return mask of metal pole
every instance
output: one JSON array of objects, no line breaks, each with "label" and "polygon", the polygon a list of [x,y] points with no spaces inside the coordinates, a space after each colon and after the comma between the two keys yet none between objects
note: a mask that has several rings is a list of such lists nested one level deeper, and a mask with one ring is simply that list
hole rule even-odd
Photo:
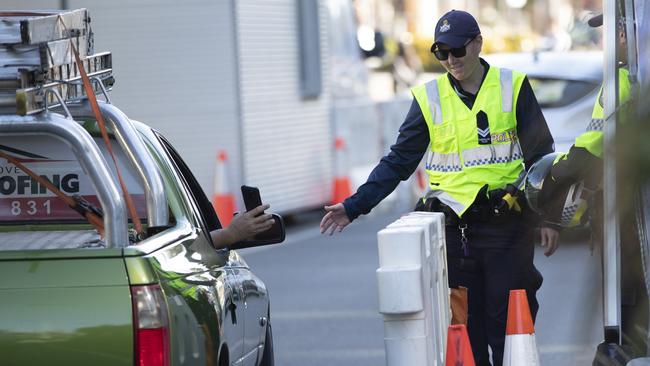
[{"label": "metal pole", "polygon": [[627,53],[627,61],[630,78],[630,82],[635,84],[637,83],[638,65],[636,28],[636,21],[634,0],[625,0],[625,28],[627,49],[625,50]]},{"label": "metal pole", "polygon": [[603,254],[604,268],[604,310],[605,342],[621,344],[621,336],[620,327],[621,323],[620,300],[620,253],[619,218],[617,205],[616,156],[615,136],[616,132],[616,113],[618,101],[618,80],[617,57],[618,33],[617,29],[618,11],[617,0],[604,0],[604,73],[603,98],[605,122],[604,127],[604,216],[604,250]]}]

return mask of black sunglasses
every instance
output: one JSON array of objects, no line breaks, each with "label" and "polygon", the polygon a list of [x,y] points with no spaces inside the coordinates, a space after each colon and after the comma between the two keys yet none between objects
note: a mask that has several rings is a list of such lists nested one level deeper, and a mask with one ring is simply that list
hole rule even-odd
[{"label": "black sunglasses", "polygon": [[443,61],[448,59],[450,53],[456,58],[460,58],[466,56],[466,47],[476,38],[472,38],[465,43],[462,47],[458,48],[454,48],[443,50],[436,46],[433,52],[435,56],[438,60]]}]

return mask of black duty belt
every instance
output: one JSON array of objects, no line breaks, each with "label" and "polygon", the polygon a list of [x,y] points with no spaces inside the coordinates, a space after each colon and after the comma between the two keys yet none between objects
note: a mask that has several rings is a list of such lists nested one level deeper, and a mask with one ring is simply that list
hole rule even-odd
[{"label": "black duty belt", "polygon": [[501,210],[495,205],[488,201],[480,203],[475,202],[466,210],[461,219],[451,207],[441,202],[435,197],[421,198],[415,209],[417,211],[440,212],[445,214],[445,224],[456,226],[463,224],[483,223],[492,222],[498,222],[502,220],[508,220],[521,215],[520,213],[509,210]]}]

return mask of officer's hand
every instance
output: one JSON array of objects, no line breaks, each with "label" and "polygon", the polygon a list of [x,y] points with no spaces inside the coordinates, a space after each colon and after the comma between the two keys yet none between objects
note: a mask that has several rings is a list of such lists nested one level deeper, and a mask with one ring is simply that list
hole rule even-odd
[{"label": "officer's hand", "polygon": [[332,235],[335,231],[340,232],[350,223],[350,221],[345,210],[343,203],[339,203],[334,205],[324,207],[326,213],[322,220],[320,224],[321,235],[329,230],[329,235]]},{"label": "officer's hand", "polygon": [[540,231],[541,235],[541,247],[545,248],[544,255],[548,257],[552,255],[557,249],[559,244],[558,240],[559,236],[559,232],[553,228],[547,227],[542,227]]}]

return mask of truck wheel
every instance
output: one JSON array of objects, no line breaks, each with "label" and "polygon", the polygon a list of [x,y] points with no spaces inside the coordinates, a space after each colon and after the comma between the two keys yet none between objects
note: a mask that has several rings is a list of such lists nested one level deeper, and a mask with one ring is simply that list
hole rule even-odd
[{"label": "truck wheel", "polygon": [[274,357],[273,344],[272,329],[271,325],[270,318],[266,328],[266,332],[264,348],[262,358],[259,366],[274,366]]}]

